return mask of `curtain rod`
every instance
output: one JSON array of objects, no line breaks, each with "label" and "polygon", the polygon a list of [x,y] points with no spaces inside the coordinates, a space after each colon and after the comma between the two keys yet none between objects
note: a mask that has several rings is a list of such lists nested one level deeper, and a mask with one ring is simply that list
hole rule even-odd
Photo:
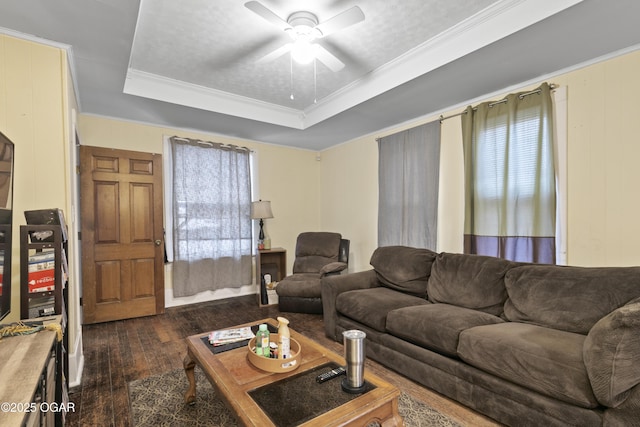
[{"label": "curtain rod", "polygon": [[[453,114],[445,117],[441,115],[439,119],[440,123],[445,120],[463,115],[467,113],[466,109],[459,113]],[[521,99],[527,96],[535,94],[540,93],[541,89],[536,89],[531,91],[520,94],[519,97]],[[503,103],[507,102],[507,97],[502,99],[494,102],[489,103],[489,107]],[[549,86],[551,90],[552,90],[558,87],[558,85],[552,83]],[[476,111],[478,107],[474,107],[473,110]]]},{"label": "curtain rod", "polygon": [[252,153],[255,152],[247,147],[238,146],[231,144],[226,144],[200,140],[199,139],[195,139],[173,136],[169,138],[181,141],[194,143],[211,147],[218,147],[234,149],[238,149],[245,150]]}]

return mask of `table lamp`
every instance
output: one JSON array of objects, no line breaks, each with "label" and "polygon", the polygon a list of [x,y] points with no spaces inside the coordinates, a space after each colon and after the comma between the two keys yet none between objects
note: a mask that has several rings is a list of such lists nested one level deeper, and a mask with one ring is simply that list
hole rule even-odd
[{"label": "table lamp", "polygon": [[265,245],[264,223],[264,219],[273,218],[270,201],[264,201],[260,200],[251,203],[251,219],[260,219],[259,223],[260,227],[258,243],[258,249],[270,249],[270,241],[268,245]]}]

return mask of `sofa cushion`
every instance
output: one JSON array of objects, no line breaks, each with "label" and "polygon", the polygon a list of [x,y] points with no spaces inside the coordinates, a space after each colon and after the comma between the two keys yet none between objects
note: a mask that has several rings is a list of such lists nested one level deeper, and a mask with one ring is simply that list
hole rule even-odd
[{"label": "sofa cushion", "polygon": [[306,298],[321,298],[321,281],[318,273],[298,273],[286,277],[277,284],[276,293],[280,296],[292,296]]},{"label": "sofa cushion", "polygon": [[437,254],[427,249],[415,248],[403,246],[388,246],[376,248],[371,258],[370,264],[375,270],[381,283],[387,287],[418,296],[426,297],[427,285],[433,261]]},{"label": "sofa cushion", "polygon": [[398,309],[388,312],[386,328],[389,333],[413,343],[451,356],[456,356],[460,332],[474,326],[494,324],[505,322],[499,317],[482,312],[445,304],[429,304]]},{"label": "sofa cushion", "polygon": [[380,332],[386,332],[386,323],[387,313],[398,308],[419,305],[430,304],[427,300],[419,297],[413,296],[384,287],[356,290],[344,292],[338,295],[336,302],[336,311],[341,314]]},{"label": "sofa cushion", "polygon": [[586,336],[528,324],[507,322],[502,324],[475,327],[461,331],[458,349],[458,356],[471,365],[509,381],[563,401],[586,408],[594,408],[600,405],[593,394],[581,353]]},{"label": "sofa cushion", "polygon": [[586,335],[596,322],[618,308],[640,295],[640,267],[617,267],[597,268],[539,265],[529,265],[510,269],[505,278],[506,287],[509,298],[504,307],[506,319],[513,321],[525,322]]},{"label": "sofa cushion", "polygon": [[609,407],[616,407],[627,399],[632,388],[640,383],[640,364],[637,359],[640,352],[640,297],[609,314],[597,322],[589,332],[584,345],[584,360],[594,393],[600,403]]},{"label": "sofa cushion", "polygon": [[461,254],[441,253],[436,258],[432,267],[427,290],[429,301],[449,304],[467,308],[479,310],[496,315],[502,314],[504,303],[507,297],[504,281],[506,272],[518,264],[510,261],[498,258],[485,256]]}]

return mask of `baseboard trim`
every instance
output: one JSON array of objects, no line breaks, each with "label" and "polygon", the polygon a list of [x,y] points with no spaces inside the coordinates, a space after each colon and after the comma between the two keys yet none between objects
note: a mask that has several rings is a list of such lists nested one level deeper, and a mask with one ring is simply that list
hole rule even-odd
[{"label": "baseboard trim", "polygon": [[228,288],[211,291],[202,292],[192,296],[174,298],[172,288],[165,288],[165,308],[174,307],[198,303],[218,300],[253,294],[257,294],[257,286],[253,284],[240,287],[241,288]]},{"label": "baseboard trim", "polygon": [[82,376],[84,365],[84,355],[82,349],[82,334],[77,334],[77,337],[73,352],[69,352],[69,387],[71,388],[76,387],[81,385]]}]

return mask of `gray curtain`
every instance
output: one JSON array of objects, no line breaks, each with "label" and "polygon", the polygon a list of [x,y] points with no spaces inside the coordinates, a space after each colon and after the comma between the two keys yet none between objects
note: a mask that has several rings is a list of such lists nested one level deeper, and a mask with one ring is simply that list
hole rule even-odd
[{"label": "gray curtain", "polygon": [[556,204],[552,112],[552,103],[549,85],[545,83],[536,91],[508,95],[506,99],[498,102],[480,104],[475,108],[468,107],[462,119],[465,169],[465,223],[464,252],[469,253],[496,256],[516,261],[544,263],[555,263],[555,234]]},{"label": "gray curtain", "polygon": [[250,210],[251,198],[249,149],[213,143],[205,143],[173,137],[171,141],[173,168],[173,228],[174,238],[173,289],[174,297],[190,296],[203,291],[238,287],[252,283],[252,244]]},{"label": "gray curtain", "polygon": [[378,246],[401,245],[437,250],[437,223],[440,156],[440,121],[430,123],[378,139],[379,157],[379,199],[378,222]]}]

